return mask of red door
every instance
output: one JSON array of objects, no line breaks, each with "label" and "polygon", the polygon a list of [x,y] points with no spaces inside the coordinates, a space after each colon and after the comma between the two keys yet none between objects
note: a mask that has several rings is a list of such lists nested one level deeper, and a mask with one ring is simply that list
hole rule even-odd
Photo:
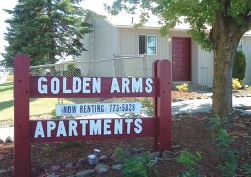
[{"label": "red door", "polygon": [[191,38],[173,37],[172,40],[172,81],[191,81]]}]

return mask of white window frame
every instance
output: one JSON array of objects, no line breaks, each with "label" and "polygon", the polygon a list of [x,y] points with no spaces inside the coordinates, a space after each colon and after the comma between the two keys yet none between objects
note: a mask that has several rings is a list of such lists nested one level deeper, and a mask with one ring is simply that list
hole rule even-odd
[{"label": "white window frame", "polygon": [[243,40],[240,40],[238,46],[237,47],[237,51],[243,51]]},{"label": "white window frame", "polygon": [[[146,46],[145,51],[146,53],[144,54],[149,55],[157,55],[157,43],[158,45],[157,40],[157,35],[151,34],[139,34],[138,36],[138,54],[140,55],[141,55],[143,54],[139,54],[140,53],[139,50],[140,47],[139,46],[140,45],[139,40],[140,36],[146,36]],[[148,51],[148,37],[150,36],[154,36],[155,38],[155,49],[156,47],[155,52],[154,54],[149,54]]]}]

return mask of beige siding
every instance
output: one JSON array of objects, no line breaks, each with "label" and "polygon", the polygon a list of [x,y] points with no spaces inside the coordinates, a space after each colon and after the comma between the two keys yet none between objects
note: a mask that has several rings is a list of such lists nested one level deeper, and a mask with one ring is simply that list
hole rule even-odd
[{"label": "beige siding", "polygon": [[248,36],[242,38],[243,42],[243,52],[245,53],[246,59],[246,69],[245,80],[245,84],[249,84],[250,86],[251,82],[251,36],[247,37]]},{"label": "beige siding", "polygon": [[191,50],[191,54],[192,60],[191,58],[192,64],[191,68],[192,74],[191,72],[192,76],[192,83],[194,83],[198,84],[199,82],[199,63],[198,59],[199,61],[198,52],[199,54],[198,49],[199,51],[198,47],[199,49],[198,43],[197,43],[193,40],[192,39]]},{"label": "beige siding", "polygon": [[198,74],[199,78],[198,83],[202,85],[206,85],[207,86],[212,87],[213,79],[213,54],[214,53],[203,50],[199,45],[198,65]]},{"label": "beige siding", "polygon": [[[157,59],[169,59],[169,50],[168,39],[168,35],[163,37],[160,35],[159,30],[155,29],[150,29],[130,28],[120,28],[120,54],[123,55],[130,55],[135,56],[139,55],[139,35],[143,34],[148,35],[156,35],[157,37],[157,54],[155,55],[146,55],[146,60],[147,76],[151,76],[152,72],[151,70],[152,66],[152,62]],[[131,68],[131,70],[141,70],[142,72],[143,66],[142,62],[136,65],[126,66]],[[134,73],[131,71],[130,71],[130,72]]]},{"label": "beige siding", "polygon": [[96,20],[95,33],[95,59],[105,59],[103,58],[109,59],[113,58],[113,54],[117,54],[118,48],[118,29],[108,23],[104,20],[100,18]]}]

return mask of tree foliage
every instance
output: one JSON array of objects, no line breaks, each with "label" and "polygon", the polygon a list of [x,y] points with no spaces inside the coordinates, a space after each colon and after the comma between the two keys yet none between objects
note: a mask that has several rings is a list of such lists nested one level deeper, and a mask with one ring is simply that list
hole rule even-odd
[{"label": "tree foliage", "polygon": [[115,0],[112,6],[105,5],[107,10],[112,14],[116,15],[123,10],[130,12],[136,11],[139,7],[141,10],[141,23],[143,24],[152,14],[158,16],[162,25],[160,32],[163,35],[167,34],[170,29],[182,22],[186,22],[190,24],[190,28],[188,31],[192,36],[200,45],[204,49],[209,51],[213,50],[214,56],[214,67],[213,90],[213,95],[212,114],[218,114],[221,118],[225,118],[231,116],[232,108],[232,78],[233,62],[237,47],[240,40],[244,33],[250,29],[251,29],[251,5],[250,0],[241,0],[239,1],[231,0],[157,0]]},{"label": "tree foliage", "polygon": [[236,78],[240,80],[243,80],[245,78],[246,64],[246,60],[245,53],[241,51],[237,51],[234,59],[233,72],[233,76],[231,77]]},{"label": "tree foliage", "polygon": [[18,3],[13,10],[4,10],[13,16],[5,21],[9,26],[5,35],[5,40],[9,41],[9,46],[5,46],[6,53],[2,54],[4,58],[4,65],[9,66],[13,66],[13,59],[16,54],[21,53],[28,54],[31,60],[31,64],[34,65],[49,63],[56,63],[55,55],[62,58],[66,56],[77,56],[86,50],[80,40],[86,33],[90,32],[90,25],[83,22],[83,17],[85,13],[84,9],[76,5],[81,1],[79,0],[19,0]]}]

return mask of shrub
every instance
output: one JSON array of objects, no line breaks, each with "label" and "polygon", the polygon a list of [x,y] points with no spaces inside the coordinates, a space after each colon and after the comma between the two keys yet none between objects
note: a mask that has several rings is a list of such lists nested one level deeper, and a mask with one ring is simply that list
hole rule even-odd
[{"label": "shrub", "polygon": [[188,84],[186,83],[182,83],[184,84],[178,85],[175,87],[179,90],[177,91],[188,91]]},{"label": "shrub", "polygon": [[238,78],[239,80],[243,80],[245,78],[246,64],[246,59],[245,54],[241,51],[237,51],[234,59],[233,68],[233,73],[232,78]]},{"label": "shrub", "polygon": [[145,98],[142,102],[142,105],[145,109],[146,107],[146,115],[151,116],[153,115],[153,108],[152,101],[149,99]]},{"label": "shrub", "polygon": [[150,158],[150,153],[148,152],[143,152],[137,155],[133,156],[130,157],[122,148],[118,147],[115,151],[116,152],[119,154],[118,159],[117,157],[116,162],[121,163],[123,163],[123,167],[122,172],[123,176],[128,177],[148,177],[152,176],[152,174],[158,175],[158,173],[155,165],[155,161]]},{"label": "shrub", "polygon": [[182,164],[182,165],[186,167],[186,171],[182,174],[181,174],[178,176],[185,177],[199,177],[202,175],[200,175],[197,170],[198,166],[197,162],[198,163],[201,159],[201,155],[197,150],[195,154],[193,154],[190,152],[186,151],[182,151],[178,157],[177,156],[177,161]]},{"label": "shrub", "polygon": [[238,78],[233,78],[232,81],[232,86],[233,90],[236,90],[241,88],[241,84]]},{"label": "shrub", "polygon": [[65,71],[63,71],[63,76],[75,76],[76,77],[81,76],[81,70],[78,68],[76,68],[76,64],[70,64],[67,66],[67,70]]},{"label": "shrub", "polygon": [[229,135],[227,131],[222,125],[222,124],[221,120],[219,116],[215,116],[210,119],[210,125],[211,123],[210,129],[214,131],[214,138],[217,144],[215,145],[219,148],[218,153],[223,164],[219,165],[219,168],[222,173],[222,175],[220,176],[225,177],[236,176],[236,171],[238,167],[237,160],[237,154],[238,152],[230,147],[231,145],[234,141]]}]

